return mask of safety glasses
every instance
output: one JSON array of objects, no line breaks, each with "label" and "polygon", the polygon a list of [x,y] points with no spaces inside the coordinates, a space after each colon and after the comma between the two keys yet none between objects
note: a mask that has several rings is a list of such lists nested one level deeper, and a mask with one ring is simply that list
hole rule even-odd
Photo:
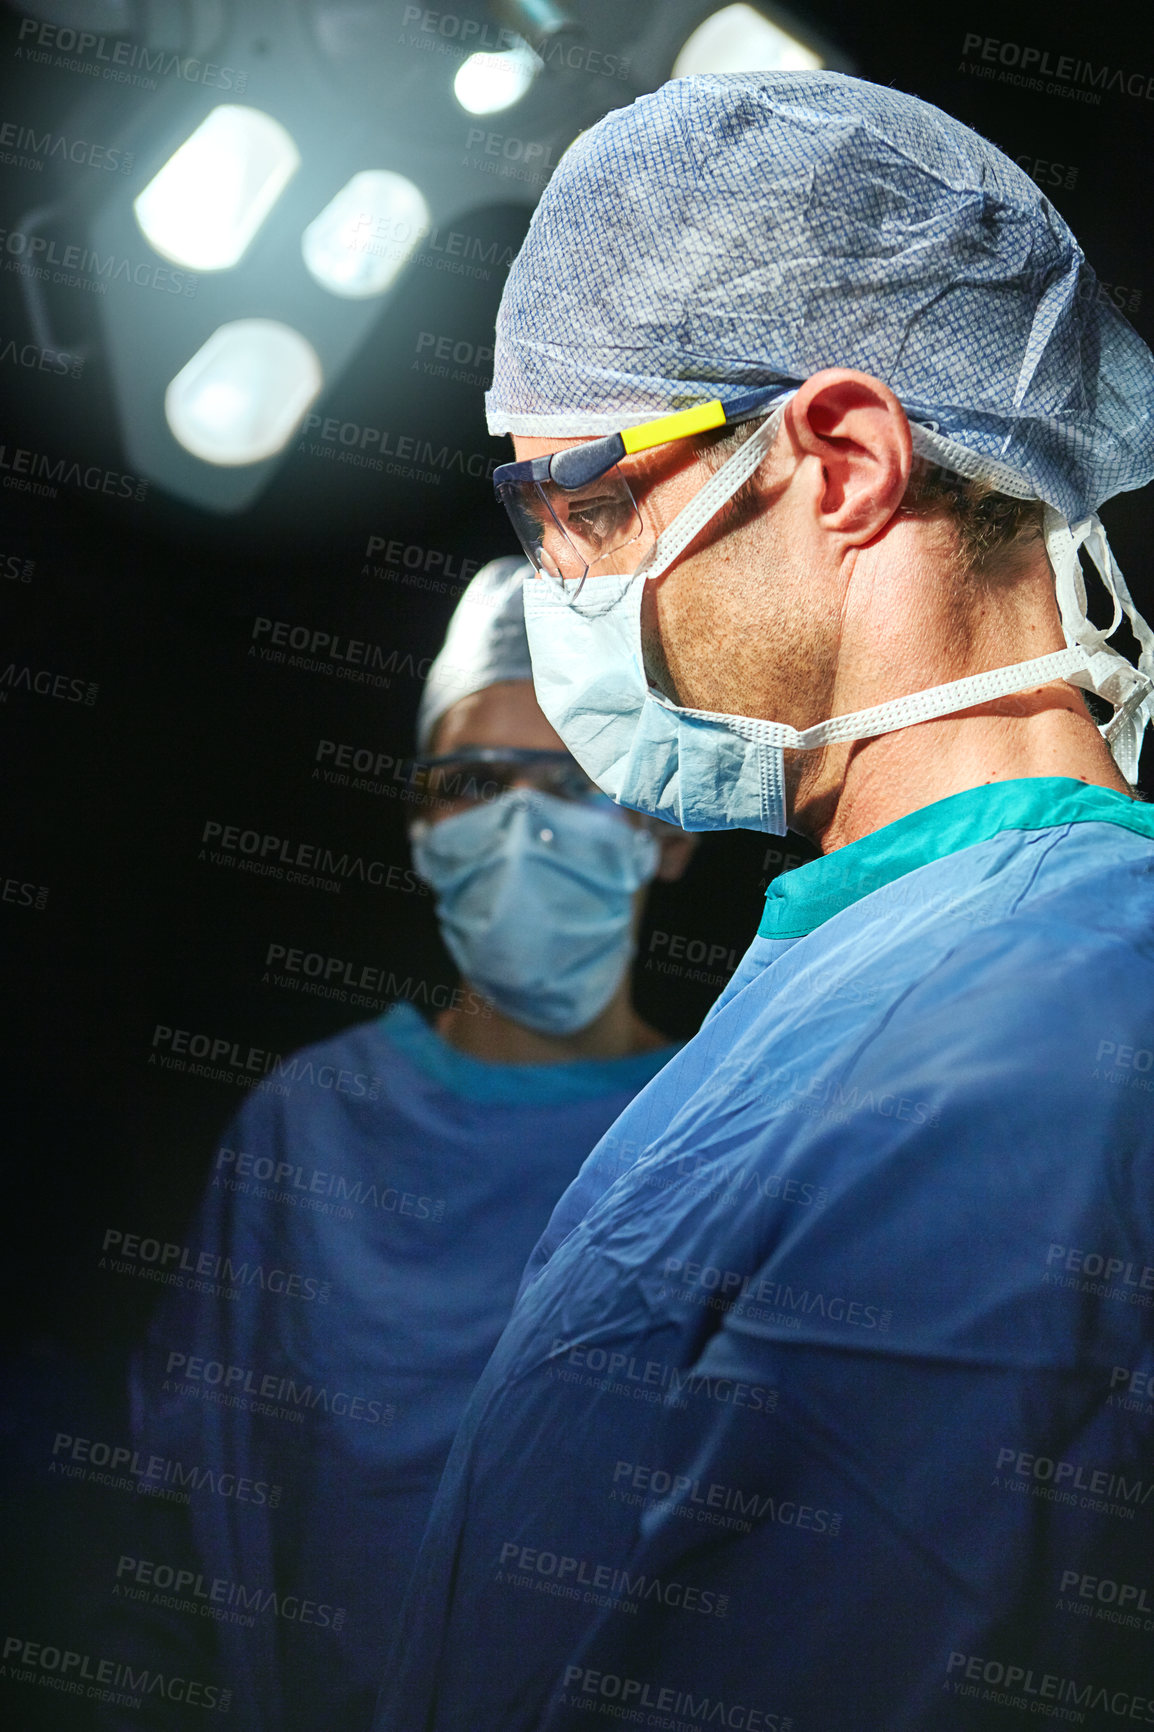
[{"label": "safety glasses", "polygon": [[414,760],[423,808],[434,811],[458,810],[492,801],[515,787],[526,787],[567,800],[604,799],[599,790],[568,752],[514,748],[466,747],[454,753]]},{"label": "safety glasses", "polygon": [[[649,549],[636,546],[647,533],[638,502],[627,478],[617,466],[623,458],[665,444],[761,417],[782,394],[781,385],[744,394],[727,405],[716,399],[546,456],[499,466],[493,476],[496,495],[505,507],[527,558],[540,575],[580,585],[586,576],[611,572],[626,549],[645,554]],[[627,554],[635,568],[641,562]]]}]

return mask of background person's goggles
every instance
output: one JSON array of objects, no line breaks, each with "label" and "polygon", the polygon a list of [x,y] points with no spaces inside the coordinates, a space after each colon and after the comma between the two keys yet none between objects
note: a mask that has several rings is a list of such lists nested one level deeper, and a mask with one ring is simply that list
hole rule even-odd
[{"label": "background person's goggles", "polygon": [[642,538],[646,528],[629,482],[617,467],[622,458],[673,441],[761,417],[780,390],[751,391],[727,406],[715,400],[548,455],[497,467],[493,477],[496,495],[506,509],[525,554],[539,575],[579,582],[589,575],[616,569],[609,561]]},{"label": "background person's goggles", "polygon": [[454,753],[415,759],[414,765],[423,803],[436,809],[460,809],[492,801],[516,787],[527,787],[568,800],[604,799],[599,790],[568,752],[519,748],[475,748],[464,748]]}]

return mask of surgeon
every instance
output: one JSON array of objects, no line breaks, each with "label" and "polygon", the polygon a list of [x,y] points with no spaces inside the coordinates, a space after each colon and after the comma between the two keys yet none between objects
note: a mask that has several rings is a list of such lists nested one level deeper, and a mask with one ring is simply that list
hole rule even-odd
[{"label": "surgeon", "polygon": [[[432,1026],[406,1002],[293,1057],[287,1095],[255,1090],[223,1136],[198,1216],[186,1235],[197,1267],[159,1307],[133,1381],[134,1433],[142,1519],[124,1538],[119,1581],[140,1664],[228,1689],[230,1722],[245,1732],[353,1732],[368,1724],[395,1615],[461,1409],[507,1318],[525,1261],[554,1204],[604,1130],[676,1050],[632,1009],[628,968],[647,884],[682,872],[694,841],[669,825],[622,811],[595,788],[542,717],[533,695],[522,611],[522,561],[503,559],[481,569],[461,600],[422,697],[417,731],[426,801],[412,829],[415,866],[432,887],[443,936],[461,971],[461,986]],[[184,1710],[145,1702],[166,1727]],[[187,1514],[169,1505],[190,1484]],[[216,1705],[201,1693],[194,1722]]]},{"label": "surgeon", "polygon": [[[524,587],[535,684],[544,713],[589,774],[622,805],[697,829],[801,830],[822,856],[771,884],[758,936],[701,1031],[622,1115],[557,1207],[457,1436],[419,1560],[376,1726],[389,1732],[567,1732],[610,1724],[797,1732],[960,1732],[1028,1724],[1154,1725],[1154,815],[1133,789],[1154,671],[1154,640],[1111,556],[1097,507],[1154,474],[1154,357],[1104,299],[1071,231],[1030,180],[992,145],[923,101],[835,74],[687,77],[605,118],[570,147],[540,203],[500,304],[489,428],[514,435],[515,459],[494,475],[535,571]],[[1094,563],[1109,605],[1089,614],[1081,551]],[[1135,667],[1108,640],[1124,615],[1139,656]]]}]

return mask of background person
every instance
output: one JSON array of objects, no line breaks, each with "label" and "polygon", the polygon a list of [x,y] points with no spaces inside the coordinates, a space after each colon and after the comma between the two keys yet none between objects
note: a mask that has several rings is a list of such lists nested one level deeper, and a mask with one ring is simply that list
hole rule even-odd
[{"label": "background person", "polygon": [[[1154,670],[1154,640],[1113,564],[1095,508],[1154,474],[1154,359],[1100,295],[1072,234],[1031,181],[984,139],[917,99],[829,73],[681,79],[604,119],[572,145],[550,183],[507,284],[499,317],[489,427],[514,434],[517,461],[494,476],[541,577],[526,582],[526,617],[541,707],[583,765],[621,803],[701,828],[794,826],[821,842],[823,857],[772,883],[759,935],[701,1031],[626,1112],[559,1204],[458,1433],[412,1584],[394,1680],[376,1722],[391,1732],[558,1732],[622,1721],[910,1732],[1002,1725],[1006,1712],[1154,1723],[1148,1638],[1136,1611],[1154,1558],[1154,1128],[1147,1085],[1154,1012],[1154,814],[1131,795]],[[1076,546],[1085,544],[1142,653],[1136,670],[1088,619]],[[1114,710],[1103,738],[1076,686]]]},{"label": "background person", "polygon": [[[197,1648],[232,1695],[230,1719],[245,1731],[366,1726],[396,1611],[459,1414],[509,1312],[523,1265],[557,1198],[603,1131],[676,1050],[633,1012],[628,988],[632,935],[650,879],[681,874],[692,840],[617,810],[589,782],[546,724],[533,696],[521,608],[521,561],[504,559],[481,569],[462,598],[421,702],[418,745],[435,755],[414,858],[433,883],[446,942],[464,971],[460,991],[431,1027],[406,1003],[298,1054],[289,1098],[254,1091],[224,1134],[188,1243],[230,1262],[199,1291],[172,1292],[156,1313],[132,1383],[137,1454],[211,1469],[210,1487],[192,1490],[189,1513],[149,1504],[123,1552],[162,1565],[161,1585],[123,1604],[142,1665],[194,1674]],[[122,1593],[157,1579],[128,1568]],[[171,1592],[172,1565],[188,1577]]]}]

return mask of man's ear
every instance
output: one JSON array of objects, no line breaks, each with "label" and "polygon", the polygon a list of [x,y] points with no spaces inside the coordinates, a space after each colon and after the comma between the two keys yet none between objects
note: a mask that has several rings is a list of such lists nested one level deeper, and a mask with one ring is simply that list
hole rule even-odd
[{"label": "man's ear", "polygon": [[699,843],[699,836],[681,830],[673,826],[662,823],[656,831],[660,852],[659,864],[655,876],[658,881],[674,882],[683,876]]},{"label": "man's ear", "polygon": [[889,523],[904,497],[914,454],[907,415],[892,391],[880,380],[855,370],[828,368],[806,379],[784,410],[786,434],[798,455],[820,463],[821,479],[815,494],[815,506],[825,529],[841,538],[847,546],[862,546],[875,538]]}]

